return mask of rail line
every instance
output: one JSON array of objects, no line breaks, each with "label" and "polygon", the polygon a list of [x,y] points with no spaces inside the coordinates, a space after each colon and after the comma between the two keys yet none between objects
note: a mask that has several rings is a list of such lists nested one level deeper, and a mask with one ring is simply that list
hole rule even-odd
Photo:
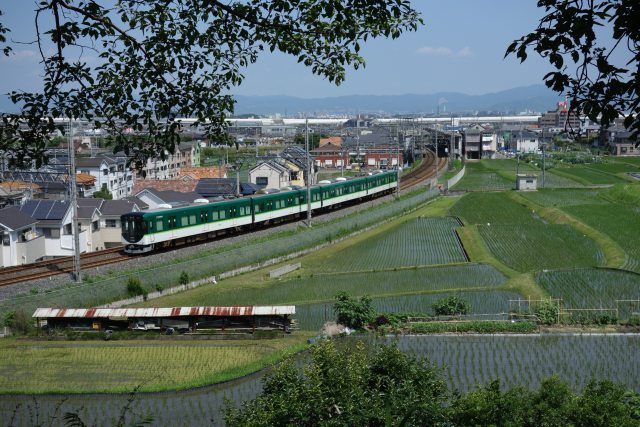
[{"label": "rail line", "polygon": [[[69,256],[16,266],[0,268],[0,286],[6,286],[73,272],[73,257]],[[122,252],[122,247],[116,247],[105,250],[81,254],[81,267],[85,269],[118,263],[132,258]],[[404,190],[433,177],[435,173],[433,153],[428,153],[419,167],[413,170],[401,178],[400,190]],[[446,167],[447,158],[439,160],[439,168]]]}]

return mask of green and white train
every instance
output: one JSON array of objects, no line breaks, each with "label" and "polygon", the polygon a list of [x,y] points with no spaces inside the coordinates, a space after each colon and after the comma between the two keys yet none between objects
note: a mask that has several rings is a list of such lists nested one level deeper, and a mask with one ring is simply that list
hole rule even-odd
[{"label": "green and white train", "polygon": [[[246,197],[233,200],[191,205],[186,207],[172,208],[130,213],[121,216],[122,232],[122,242],[125,247],[125,252],[132,254],[146,252],[171,244],[203,238],[212,238],[224,230],[248,227],[286,218],[300,216],[307,212],[307,188],[297,190],[283,191],[278,193]],[[327,209],[346,202],[355,201],[378,196],[390,192],[397,187],[397,173],[393,171],[376,173],[366,176],[347,179],[338,179],[334,182],[322,181],[311,189],[311,211]]]}]

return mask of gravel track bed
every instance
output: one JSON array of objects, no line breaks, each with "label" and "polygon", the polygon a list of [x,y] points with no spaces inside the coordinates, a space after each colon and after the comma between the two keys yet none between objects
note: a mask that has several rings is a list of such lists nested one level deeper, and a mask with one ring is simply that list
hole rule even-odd
[{"label": "gravel track bed", "polygon": [[[134,257],[130,260],[110,265],[87,269],[83,269],[82,274],[93,276],[98,274],[103,275],[111,270],[123,270],[150,267],[158,263],[163,263],[174,259],[178,256],[187,256],[209,248],[215,245],[231,245],[248,241],[257,237],[269,236],[284,231],[295,230],[301,222],[295,221],[247,233],[225,237],[216,240],[179,248],[174,250],[145,256]],[[68,274],[60,274],[46,278],[0,287],[0,302],[20,296],[30,295],[33,289],[37,289],[38,293],[57,288],[72,282],[72,276]],[[312,224],[324,223],[383,203],[392,199],[394,195],[388,195],[369,201],[312,217]],[[400,191],[402,195],[416,188],[412,188]]]}]

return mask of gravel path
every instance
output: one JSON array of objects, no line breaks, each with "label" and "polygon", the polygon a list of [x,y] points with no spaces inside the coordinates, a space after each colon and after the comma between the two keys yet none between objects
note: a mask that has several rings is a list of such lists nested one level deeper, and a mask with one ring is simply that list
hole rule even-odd
[{"label": "gravel path", "polygon": [[[173,260],[178,256],[186,256],[214,246],[229,245],[248,241],[257,237],[269,236],[283,231],[294,230],[299,226],[300,222],[296,221],[238,235],[234,235],[216,240],[179,248],[175,250],[145,256],[133,257],[129,260],[121,263],[88,269],[82,271],[83,276],[105,275],[109,270],[123,270],[150,267],[158,263]],[[56,288],[72,282],[72,276],[68,274],[61,274],[42,279],[0,287],[0,302],[9,299],[34,293]],[[380,204],[390,200],[395,196],[389,195],[369,201],[312,217],[312,224],[324,223]],[[401,190],[401,195],[415,189]]]}]

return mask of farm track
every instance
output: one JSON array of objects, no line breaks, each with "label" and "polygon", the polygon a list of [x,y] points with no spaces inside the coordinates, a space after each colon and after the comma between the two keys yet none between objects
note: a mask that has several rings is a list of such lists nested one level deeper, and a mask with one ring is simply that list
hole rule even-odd
[{"label": "farm track", "polygon": [[[65,257],[24,265],[4,268],[0,269],[0,286],[5,286],[28,281],[49,277],[55,275],[73,272],[73,257]],[[122,247],[117,247],[99,251],[81,254],[81,265],[82,269],[97,267],[105,265],[117,263],[131,258],[122,253]]]},{"label": "farm track", "polygon": [[[0,287],[46,278],[57,275],[69,273],[73,273],[73,257],[64,257],[18,266],[8,267],[0,269]],[[106,265],[113,264],[132,259],[131,257],[122,253],[122,247],[118,247],[99,251],[81,254],[81,266],[83,270]],[[429,153],[422,164],[416,169],[409,173],[401,179],[401,190],[405,190],[421,182],[434,176],[433,154]],[[440,159],[440,166],[445,168],[447,159]]]}]

